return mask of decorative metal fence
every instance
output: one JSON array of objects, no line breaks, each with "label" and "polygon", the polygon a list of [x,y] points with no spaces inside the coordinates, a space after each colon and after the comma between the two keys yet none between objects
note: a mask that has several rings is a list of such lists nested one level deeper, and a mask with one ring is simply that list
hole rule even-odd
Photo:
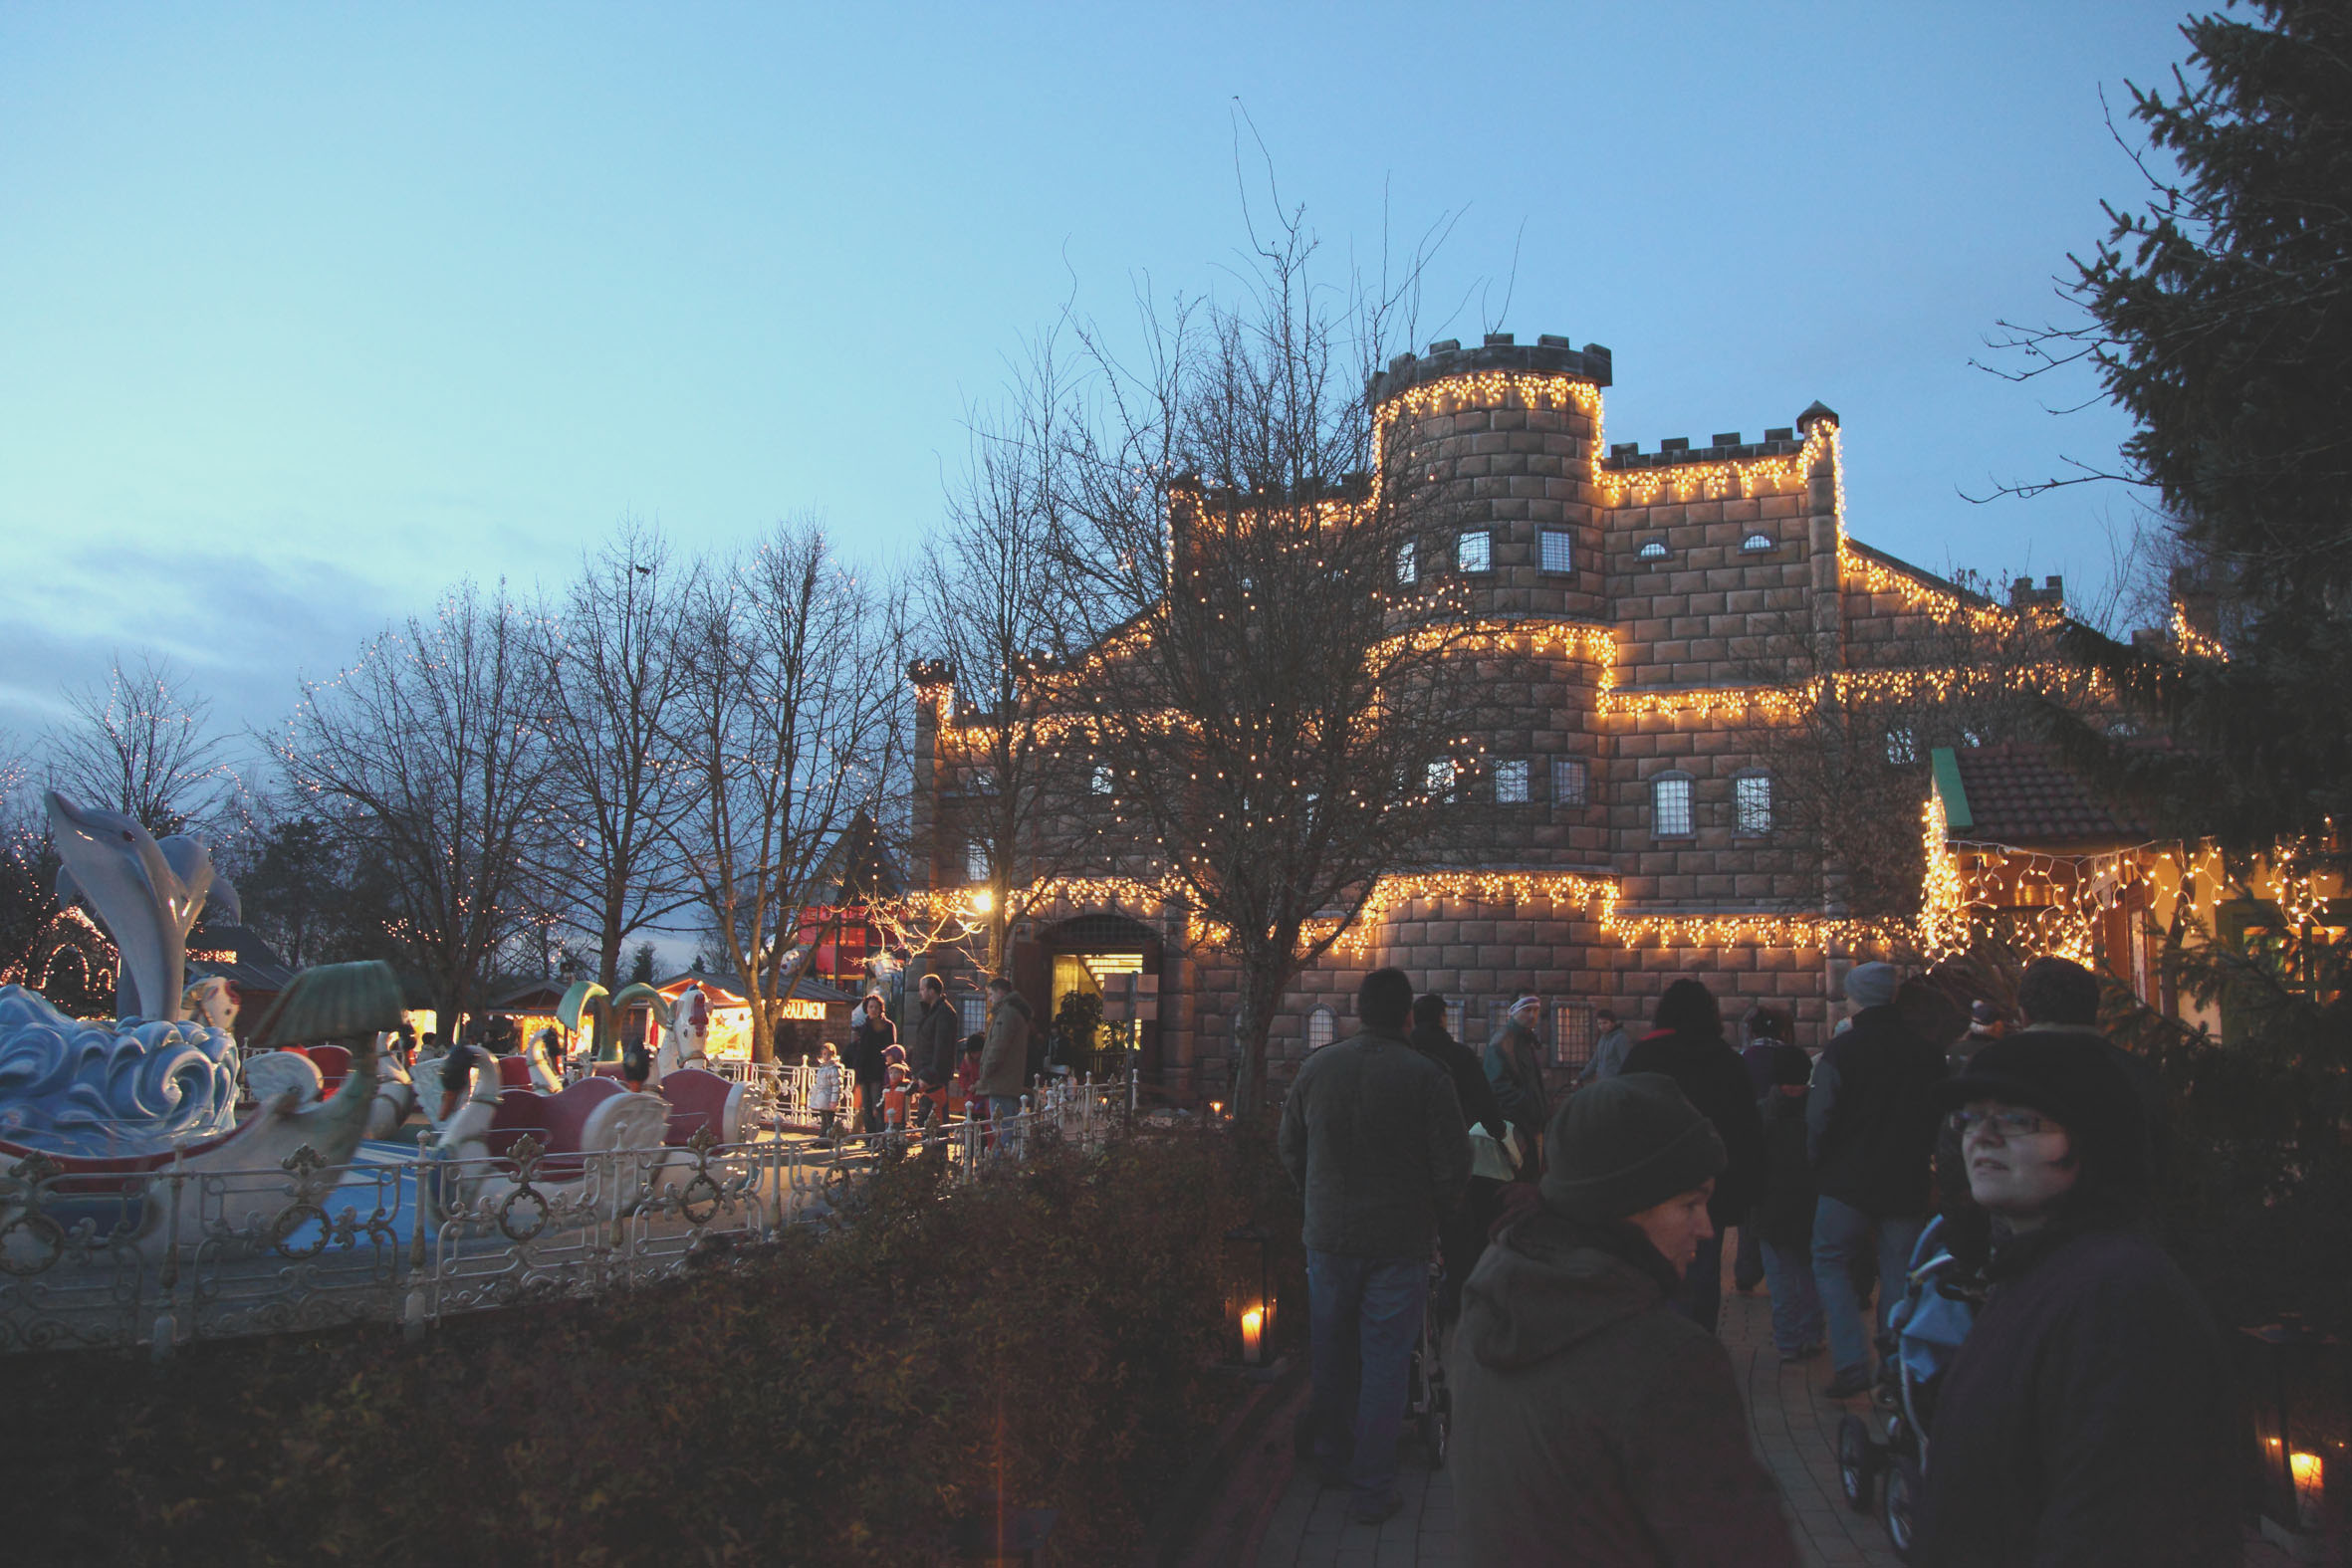
[{"label": "decorative metal fence", "polygon": [[787,1226],[831,1220],[875,1161],[906,1154],[939,1157],[959,1184],[1055,1143],[1097,1146],[1129,1102],[1127,1084],[1086,1081],[1041,1087],[1019,1115],[997,1123],[962,1121],[829,1145],[773,1138],[726,1146],[702,1130],[684,1145],[591,1154],[553,1153],[527,1135],[501,1158],[463,1161],[366,1151],[352,1164],[331,1167],[305,1147],[275,1170],[203,1171],[170,1165],[136,1177],[76,1175],[37,1153],[0,1173],[0,1351],[150,1345],[159,1357],[183,1342],[370,1322],[401,1322],[413,1332],[458,1313],[586,1295],[660,1279],[778,1235]]}]

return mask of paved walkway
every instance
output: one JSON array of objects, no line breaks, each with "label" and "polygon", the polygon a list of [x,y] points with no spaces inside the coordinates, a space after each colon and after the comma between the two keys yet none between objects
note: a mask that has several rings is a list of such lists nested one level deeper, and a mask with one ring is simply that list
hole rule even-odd
[{"label": "paved walkway", "polygon": [[[1748,1400],[1756,1449],[1779,1485],[1806,1568],[1898,1568],[1877,1516],[1857,1515],[1843,1506],[1834,1459],[1834,1432],[1843,1413],[1865,1409],[1864,1401],[1831,1402],[1818,1395],[1829,1374],[1823,1358],[1784,1369],[1771,1345],[1767,1294],[1740,1295],[1726,1281],[1721,1330]],[[1459,1562],[1453,1489],[1448,1472],[1431,1470],[1416,1445],[1400,1474],[1407,1506],[1397,1517],[1374,1529],[1348,1521],[1345,1489],[1321,1489],[1310,1466],[1298,1467],[1272,1514],[1256,1559],[1257,1568],[1451,1568]]]}]

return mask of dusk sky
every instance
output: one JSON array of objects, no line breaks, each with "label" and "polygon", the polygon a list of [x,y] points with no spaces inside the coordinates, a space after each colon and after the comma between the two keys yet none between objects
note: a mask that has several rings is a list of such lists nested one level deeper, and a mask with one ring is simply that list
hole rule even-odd
[{"label": "dusk sky", "polygon": [[2124,424],[2106,408],[2051,418],[2091,386],[2014,386],[1971,366],[1999,319],[2052,318],[2051,278],[2104,233],[2100,197],[2136,203],[2140,179],[2103,117],[2182,56],[2179,0],[2021,5],[733,7],[717,5],[104,6],[0,0],[0,723],[28,737],[117,650],[168,652],[235,725],[269,725],[390,617],[423,608],[457,576],[553,584],[624,515],[660,523],[687,547],[735,544],[789,514],[822,513],[845,549],[879,562],[907,558],[937,521],[967,413],[1062,305],[1120,324],[1136,291],[1225,289],[1242,235],[1234,106],[1246,107],[1335,268],[1401,246],[1455,214],[1419,337],[1555,333],[1614,348],[1608,440],[1762,433],[1819,397],[1843,416],[1852,532],[1923,566],[2065,573],[2079,593],[2101,581],[2133,501],[2109,488],[1977,507],[1960,493],[2112,456]]}]

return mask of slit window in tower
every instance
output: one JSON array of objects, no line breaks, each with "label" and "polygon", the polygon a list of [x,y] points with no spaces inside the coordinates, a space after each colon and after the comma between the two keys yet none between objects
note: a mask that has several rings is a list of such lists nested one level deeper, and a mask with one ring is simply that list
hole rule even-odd
[{"label": "slit window in tower", "polygon": [[1678,775],[1662,777],[1653,781],[1653,834],[1657,837],[1687,837],[1693,835],[1692,796],[1692,780]]},{"label": "slit window in tower", "polygon": [[1499,761],[1495,767],[1495,798],[1500,803],[1524,803],[1529,799],[1529,765],[1526,760]]},{"label": "slit window in tower", "polygon": [[1469,530],[1459,534],[1457,548],[1457,570],[1466,573],[1483,573],[1492,570],[1491,533],[1483,530]]},{"label": "slit window in tower", "polygon": [[1554,804],[1580,806],[1588,803],[1588,779],[1586,765],[1581,759],[1567,758],[1554,758],[1552,768],[1552,791]]},{"label": "slit window in tower", "polygon": [[1560,530],[1542,530],[1540,534],[1540,569],[1545,572],[1567,573],[1573,569],[1572,536],[1568,532]]},{"label": "slit window in tower", "polygon": [[1396,580],[1401,585],[1413,585],[1418,581],[1417,549],[1414,541],[1406,541],[1398,547],[1396,558]]}]

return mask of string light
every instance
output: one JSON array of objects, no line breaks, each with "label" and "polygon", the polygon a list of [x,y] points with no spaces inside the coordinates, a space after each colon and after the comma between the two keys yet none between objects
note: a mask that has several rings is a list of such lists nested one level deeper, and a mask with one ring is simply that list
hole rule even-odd
[{"label": "string light", "polygon": [[2190,623],[2185,606],[2177,601],[2172,604],[2171,629],[2175,641],[2185,655],[2227,662],[2230,656],[2228,649],[2219,639],[2200,630]]}]

